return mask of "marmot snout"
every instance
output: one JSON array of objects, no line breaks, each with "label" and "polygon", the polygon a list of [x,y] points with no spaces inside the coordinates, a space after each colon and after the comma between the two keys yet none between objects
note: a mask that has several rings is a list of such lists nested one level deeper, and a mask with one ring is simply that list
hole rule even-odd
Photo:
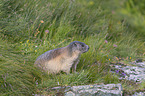
[{"label": "marmot snout", "polygon": [[76,71],[76,67],[79,61],[79,58],[81,54],[87,52],[89,50],[89,46],[82,42],[76,41],[72,42],[68,45],[68,46],[60,48],[55,49],[48,51],[41,55],[37,58],[34,64],[41,68],[43,70],[49,73],[59,73],[61,71],[66,72],[68,74],[70,71],[71,66],[72,68],[72,69],[75,73]]}]

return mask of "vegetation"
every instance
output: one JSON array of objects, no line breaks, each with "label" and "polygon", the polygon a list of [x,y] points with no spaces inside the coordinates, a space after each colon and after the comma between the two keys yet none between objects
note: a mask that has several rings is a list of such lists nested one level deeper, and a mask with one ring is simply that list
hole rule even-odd
[{"label": "vegetation", "polygon": [[[52,92],[48,92],[49,88],[56,86],[66,86],[81,85],[97,83],[121,83],[117,76],[110,72],[109,64],[112,62],[118,62],[119,60],[128,61],[132,61],[138,58],[143,58],[145,53],[143,48],[145,48],[144,43],[145,32],[144,24],[144,20],[145,16],[144,11],[145,8],[143,0],[139,1],[133,0],[121,0],[123,1],[115,0],[1,0],[0,5],[0,45],[0,95],[31,95],[36,93],[41,94],[55,94]],[[90,50],[86,53],[81,56],[81,59],[77,69],[78,74],[73,73],[68,75],[62,73],[55,75],[48,75],[35,68],[33,64],[38,56],[47,51],[51,49],[62,47],[67,45],[73,41],[80,41],[84,42],[90,46]],[[140,89],[144,89],[145,83],[142,85],[138,85]],[[124,80],[123,82],[124,86],[129,85]]]}]

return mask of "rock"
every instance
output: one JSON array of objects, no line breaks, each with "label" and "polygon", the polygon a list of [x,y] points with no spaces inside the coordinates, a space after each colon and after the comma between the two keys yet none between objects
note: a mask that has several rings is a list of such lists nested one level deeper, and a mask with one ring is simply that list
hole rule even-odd
[{"label": "rock", "polygon": [[67,96],[76,96],[74,95],[76,94],[71,91],[68,92],[64,95]]},{"label": "rock", "polygon": [[136,92],[131,96],[145,96],[145,92]]},{"label": "rock", "polygon": [[99,85],[93,84],[95,85],[90,85],[76,86],[72,86],[70,91],[66,92],[65,95],[66,96],[122,96],[123,91],[122,86],[121,84],[111,84],[103,85]]},{"label": "rock", "polygon": [[127,66],[117,65],[113,65],[114,69],[117,69],[112,71],[114,73],[120,74],[119,75],[122,77],[119,79],[123,79],[132,80],[136,82],[143,82],[141,81],[145,80],[145,62],[141,62],[139,63],[135,63],[131,65],[133,66]]},{"label": "rock", "polygon": [[121,69],[126,73],[130,75],[127,77],[126,78],[126,79],[131,80],[135,80],[133,81],[139,82],[143,80],[145,80],[145,68],[136,67],[128,66]]},{"label": "rock", "polygon": [[140,63],[136,63],[135,65],[142,68],[145,68],[145,62],[138,62]]}]

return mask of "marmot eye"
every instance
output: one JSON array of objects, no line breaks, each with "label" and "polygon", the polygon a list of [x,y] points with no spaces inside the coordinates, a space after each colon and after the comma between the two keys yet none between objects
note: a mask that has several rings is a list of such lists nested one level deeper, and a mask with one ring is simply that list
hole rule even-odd
[{"label": "marmot eye", "polygon": [[78,46],[76,45],[78,44],[74,43],[75,46]]},{"label": "marmot eye", "polygon": [[81,46],[84,47],[84,45]]}]

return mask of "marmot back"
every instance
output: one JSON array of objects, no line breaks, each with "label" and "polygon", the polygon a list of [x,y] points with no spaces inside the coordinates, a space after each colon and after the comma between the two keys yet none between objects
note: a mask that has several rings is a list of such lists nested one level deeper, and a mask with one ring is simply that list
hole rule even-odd
[{"label": "marmot back", "polygon": [[70,71],[71,66],[74,72],[76,71],[76,67],[79,61],[79,58],[81,54],[87,52],[89,50],[89,46],[82,42],[76,41],[73,42],[68,45],[68,46],[60,48],[55,49],[48,51],[41,55],[37,58],[34,64],[36,65],[43,70],[49,73],[59,73],[61,71],[66,72],[68,74]]}]

